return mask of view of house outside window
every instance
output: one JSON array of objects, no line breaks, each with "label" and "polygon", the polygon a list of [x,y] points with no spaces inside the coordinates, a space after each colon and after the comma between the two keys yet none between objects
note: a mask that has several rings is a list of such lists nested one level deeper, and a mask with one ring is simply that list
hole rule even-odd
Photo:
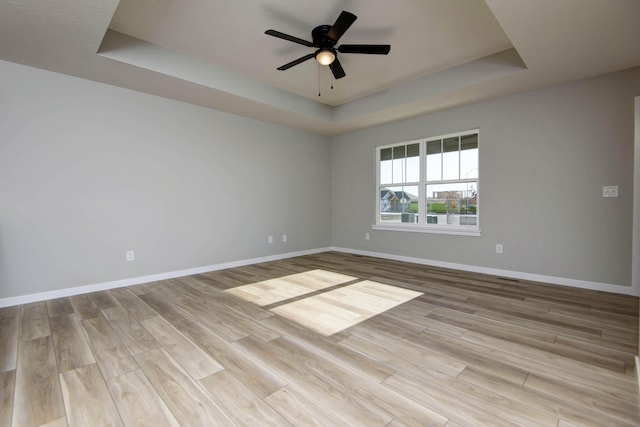
[{"label": "view of house outside window", "polygon": [[388,225],[394,228],[416,229],[416,231],[442,230],[459,230],[479,231],[479,207],[478,203],[479,175],[478,153],[479,149],[479,130],[474,130],[459,133],[434,137],[412,142],[377,147],[378,171],[377,188],[378,208],[376,225]]}]

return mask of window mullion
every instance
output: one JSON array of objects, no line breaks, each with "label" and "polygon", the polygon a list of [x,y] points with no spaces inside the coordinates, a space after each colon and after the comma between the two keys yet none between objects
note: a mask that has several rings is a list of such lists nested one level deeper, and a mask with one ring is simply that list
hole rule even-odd
[{"label": "window mullion", "polygon": [[461,165],[462,161],[461,156],[462,158],[461,147],[461,138],[462,137],[458,136],[458,179],[459,181],[462,177],[461,176]]},{"label": "window mullion", "polygon": [[444,175],[444,141],[442,138],[440,141],[440,180],[442,180]]},{"label": "window mullion", "polygon": [[426,165],[427,163],[426,158],[427,156],[426,141],[421,141],[419,150],[420,154],[420,170],[419,174],[418,195],[418,219],[417,223],[420,225],[425,225],[426,211]]}]

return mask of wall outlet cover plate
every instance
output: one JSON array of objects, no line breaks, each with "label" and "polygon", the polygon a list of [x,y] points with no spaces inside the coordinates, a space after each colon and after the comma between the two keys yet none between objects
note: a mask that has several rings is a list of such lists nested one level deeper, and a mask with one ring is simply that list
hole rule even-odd
[{"label": "wall outlet cover plate", "polygon": [[618,197],[618,186],[603,186],[602,195],[604,197]]}]

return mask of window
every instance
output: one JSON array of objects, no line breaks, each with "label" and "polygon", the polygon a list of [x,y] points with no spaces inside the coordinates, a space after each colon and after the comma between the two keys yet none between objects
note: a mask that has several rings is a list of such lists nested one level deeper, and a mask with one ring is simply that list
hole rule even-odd
[{"label": "window", "polygon": [[478,194],[479,185],[478,138],[478,130],[475,130],[430,138],[423,140],[385,146],[377,148],[377,228],[471,234],[479,234],[479,217]]}]

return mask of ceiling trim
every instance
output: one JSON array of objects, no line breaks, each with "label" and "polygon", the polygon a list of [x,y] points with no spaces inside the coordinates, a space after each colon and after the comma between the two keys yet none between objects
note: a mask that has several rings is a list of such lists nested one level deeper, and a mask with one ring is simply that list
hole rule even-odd
[{"label": "ceiling trim", "polygon": [[[400,106],[493,80],[526,70],[526,66],[515,49],[511,48],[434,74],[428,75],[336,107],[328,106],[225,69],[214,64],[176,52],[112,30],[108,30],[98,51],[99,56],[186,82],[214,91],[219,97],[222,92],[227,97],[246,100],[270,107],[283,114],[299,116],[318,123],[320,134],[330,135],[348,123],[369,118],[373,123],[379,120],[373,118]],[[251,116],[250,109],[242,114]]]}]

